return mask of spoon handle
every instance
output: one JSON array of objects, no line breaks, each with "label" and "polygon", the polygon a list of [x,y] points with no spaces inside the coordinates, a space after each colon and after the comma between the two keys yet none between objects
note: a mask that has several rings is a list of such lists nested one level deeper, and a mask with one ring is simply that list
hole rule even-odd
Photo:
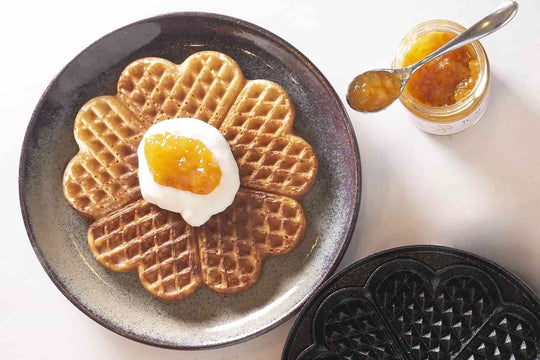
[{"label": "spoon handle", "polygon": [[423,59],[414,64],[410,65],[409,68],[411,74],[423,65],[440,56],[463,46],[486,36],[498,30],[508,23],[515,15],[518,9],[518,3],[514,1],[508,1],[497,8],[491,13],[473,25],[465,31]]}]

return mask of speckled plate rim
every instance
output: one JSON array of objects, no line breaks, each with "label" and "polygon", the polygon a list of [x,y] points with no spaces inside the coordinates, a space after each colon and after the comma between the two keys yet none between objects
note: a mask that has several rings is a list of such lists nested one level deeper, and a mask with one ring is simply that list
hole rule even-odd
[{"label": "speckled plate rim", "polygon": [[408,245],[384,250],[368,256],[352,263],[341,270],[326,280],[316,291],[311,294],[302,307],[290,330],[283,347],[281,360],[288,360],[286,357],[290,352],[297,332],[305,317],[319,297],[329,289],[332,285],[364,265],[381,258],[390,257],[395,254],[415,252],[440,252],[451,255],[456,255],[473,259],[484,264],[492,270],[514,282],[516,286],[532,297],[532,301],[540,305],[540,299],[533,289],[520,278],[509,270],[491,260],[470,252],[445,246],[437,245]]},{"label": "speckled plate rim", "polygon": [[[219,14],[204,12],[174,12],[159,15],[140,20],[121,27],[104,35],[77,54],[51,81],[40,98],[33,112],[25,133],[21,151],[19,166],[19,200],[24,224],[32,247],[39,261],[49,277],[64,296],[81,311],[97,323],[118,334],[141,343],[163,348],[182,350],[197,350],[217,348],[240,343],[251,339],[266,333],[282,324],[299,311],[302,306],[321,286],[334,272],[346,252],[355,229],[360,208],[362,183],[361,178],[361,160],[357,141],[352,124],[343,104],[338,95],[327,79],[311,61],[291,44],[269,31],[252,23],[236,18]],[[355,156],[355,171],[357,175],[353,185],[355,202],[350,222],[347,229],[346,236],[337,255],[333,260],[326,276],[320,279],[309,294],[307,295],[287,312],[278,317],[265,328],[249,333],[242,337],[210,345],[187,346],[176,346],[149,339],[124,329],[119,325],[100,316],[91,309],[84,306],[67,290],[55,275],[51,267],[44,258],[38,247],[29,218],[27,207],[22,194],[23,186],[24,165],[27,157],[26,145],[32,131],[38,120],[37,116],[51,88],[64,73],[67,68],[84,52],[110,35],[123,31],[135,25],[168,17],[175,17],[182,18],[197,17],[212,20],[227,21],[235,25],[245,27],[259,36],[273,42],[291,54],[300,62],[316,77],[340,110],[340,114],[336,114],[344,123],[350,145]]]}]

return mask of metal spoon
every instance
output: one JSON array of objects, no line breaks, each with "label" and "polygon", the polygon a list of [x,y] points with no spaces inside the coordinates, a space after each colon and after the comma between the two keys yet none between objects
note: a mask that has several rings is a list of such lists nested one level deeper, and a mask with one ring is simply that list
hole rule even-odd
[{"label": "metal spoon", "polygon": [[[412,74],[421,67],[432,60],[440,56],[486,36],[498,30],[508,23],[515,15],[518,9],[518,3],[514,1],[510,1],[503,4],[487,16],[473,25],[468,29],[432,53],[421,60],[404,68],[372,70],[359,75],[350,83],[347,95],[347,100],[350,106],[354,109],[361,112],[374,112],[379,111],[387,107],[398,98]],[[387,97],[366,106],[365,95],[365,87],[370,85],[381,88]]]}]

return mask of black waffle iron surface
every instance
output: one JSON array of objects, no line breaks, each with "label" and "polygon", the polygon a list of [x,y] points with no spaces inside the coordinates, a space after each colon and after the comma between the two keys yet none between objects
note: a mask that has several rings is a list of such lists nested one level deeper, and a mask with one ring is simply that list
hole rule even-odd
[{"label": "black waffle iron surface", "polygon": [[346,268],[329,280],[306,304],[292,328],[284,348],[282,360],[341,359],[384,359],[421,360],[539,359],[540,331],[540,304],[535,294],[519,279],[503,268],[489,261],[468,253],[437,246],[416,246],[389,250],[364,259]]}]

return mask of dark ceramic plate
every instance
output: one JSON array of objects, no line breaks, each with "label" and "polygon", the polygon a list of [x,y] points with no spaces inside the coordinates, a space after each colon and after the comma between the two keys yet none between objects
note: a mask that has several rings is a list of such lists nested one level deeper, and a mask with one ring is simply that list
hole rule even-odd
[{"label": "dark ceramic plate", "polygon": [[[115,332],[144,343],[178,349],[208,348],[239,342],[270,330],[288,319],[335,268],[345,252],[355,225],[360,199],[360,160],[355,138],[350,121],[336,93],[324,77],[307,58],[289,44],[266,30],[240,20],[218,15],[198,13],[178,13],[151,18],[126,26],[98,40],[73,59],[52,82],[38,104],[30,122],[23,145],[20,167],[20,194],[22,213],[31,243],[46,272],[64,295],[88,316]],[[224,296],[203,288],[184,301],[166,302],[153,298],[141,285],[135,273],[111,273],[96,262],[87,247],[86,236],[88,222],[72,209],[63,197],[61,185],[63,171],[68,161],[78,151],[73,136],[74,118],[81,106],[92,97],[105,94],[115,94],[117,80],[124,67],[140,57],[157,56],[179,63],[191,54],[203,50],[216,50],[227,54],[238,62],[247,78],[262,78],[272,80],[283,86],[291,96],[296,107],[295,131],[315,147],[321,165],[314,187],[302,201],[307,214],[308,230],[302,244],[288,255],[267,259],[259,280],[250,290],[239,294]]]},{"label": "dark ceramic plate", "polygon": [[532,290],[508,271],[489,261],[471,254],[448,248],[435,246],[413,246],[390,250],[372,256],[353,264],[331,278],[306,304],[292,328],[281,359],[286,360],[392,359],[401,360],[424,359],[458,359],[462,360],[499,359],[538,359],[540,344],[540,302]]}]

